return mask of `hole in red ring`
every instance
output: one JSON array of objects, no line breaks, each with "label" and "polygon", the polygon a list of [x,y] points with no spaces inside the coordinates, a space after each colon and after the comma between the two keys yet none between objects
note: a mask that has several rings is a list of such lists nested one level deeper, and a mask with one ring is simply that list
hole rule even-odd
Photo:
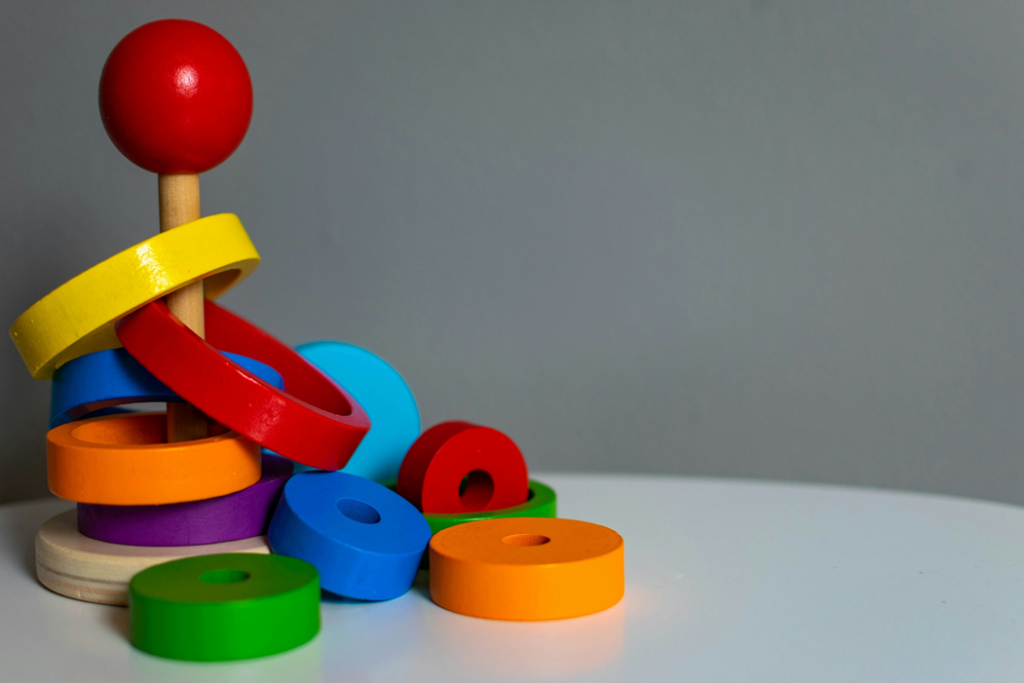
[{"label": "hole in red ring", "polygon": [[459,494],[462,505],[468,511],[478,511],[484,509],[494,496],[494,484],[491,475],[486,471],[477,469],[470,472],[463,479],[460,485]]}]

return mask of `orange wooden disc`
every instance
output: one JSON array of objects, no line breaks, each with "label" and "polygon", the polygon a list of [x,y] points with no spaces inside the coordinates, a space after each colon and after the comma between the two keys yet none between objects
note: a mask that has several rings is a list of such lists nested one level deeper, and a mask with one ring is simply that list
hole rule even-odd
[{"label": "orange wooden disc", "polygon": [[261,476],[260,446],[232,432],[193,441],[166,443],[166,413],[137,413],[93,418],[66,424],[50,430],[47,436],[48,483],[52,492],[59,497],[78,502],[114,505],[157,505],[200,500],[236,492],[255,483]]},{"label": "orange wooden disc", "polygon": [[618,603],[624,592],[624,549],[622,536],[609,528],[582,521],[551,518],[502,518],[467,523],[447,528],[434,535],[430,543],[430,595],[436,604],[457,613],[483,618],[507,620],[545,620],[580,616],[604,610]]}]

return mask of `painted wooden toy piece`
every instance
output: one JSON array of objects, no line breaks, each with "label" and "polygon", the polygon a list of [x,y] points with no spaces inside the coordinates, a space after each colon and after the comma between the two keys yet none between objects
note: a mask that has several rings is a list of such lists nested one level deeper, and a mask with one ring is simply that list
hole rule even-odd
[{"label": "painted wooden toy piece", "polygon": [[61,285],[28,308],[11,326],[10,335],[32,376],[38,380],[50,379],[56,368],[73,359],[89,353],[121,346],[113,330],[115,322],[139,307],[201,279],[207,298],[215,298],[243,280],[259,266],[260,257],[236,215],[217,214],[149,238],[103,261]]},{"label": "painted wooden toy piece", "polygon": [[466,523],[441,530],[430,542],[430,594],[435,603],[453,612],[488,619],[531,621],[576,617],[604,610],[618,603],[624,593],[624,563],[623,540],[619,534],[603,526],[575,520],[531,518],[504,518]]},{"label": "painted wooden toy piece", "polygon": [[383,359],[367,350],[348,343],[329,341],[320,341],[298,345],[296,351],[345,389],[368,414],[372,427],[342,471],[381,482],[396,480],[402,459],[420,433],[420,415],[414,396],[402,376]]},{"label": "painted wooden toy piece", "polygon": [[[148,304],[117,323],[117,335],[130,354],[163,383],[217,421],[282,456],[319,469],[336,470],[347,462],[371,426],[365,412],[343,389],[290,348],[256,326],[209,301],[205,302],[208,340],[204,340],[182,323],[161,300]],[[280,373],[289,391],[279,391],[228,360],[217,349],[237,353],[268,364]]]},{"label": "painted wooden toy piece", "polygon": [[399,596],[410,590],[431,534],[429,526],[423,517],[409,502],[380,484],[342,472],[307,472],[294,475],[286,485],[268,532],[268,539],[274,552],[306,560],[319,569],[323,589],[339,595],[362,600],[388,600]]},{"label": "painted wooden toy piece", "polygon": [[238,492],[223,496],[190,502],[165,505],[120,506],[79,503],[78,508],[78,528],[85,536],[110,543],[139,546],[165,547],[214,544],[265,535],[281,492],[293,470],[293,462],[265,452],[262,457],[262,475],[256,483]]},{"label": "painted wooden toy piece", "polygon": [[129,586],[130,632],[132,644],[147,653],[167,658],[192,661],[230,661],[273,655],[306,643],[318,633],[320,626],[320,588],[317,571],[312,565],[294,558],[272,555],[217,554],[177,560],[146,569],[135,576]]},{"label": "painted wooden toy piece", "polygon": [[503,509],[525,503],[528,493],[528,476],[526,464],[520,451],[511,439],[497,430],[464,422],[453,421],[438,424],[425,431],[408,451],[399,471],[397,492],[425,513],[460,513]]},{"label": "painted wooden toy piece", "polygon": [[110,53],[101,75],[99,101],[101,118],[112,143],[132,162],[150,172],[161,174],[199,174],[215,167],[227,159],[241,143],[249,127],[253,108],[253,92],[250,77],[243,59],[229,41],[213,29],[193,21],[171,19],[149,22],[127,34]]},{"label": "painted wooden toy piece", "polygon": [[[51,405],[50,428],[88,417],[95,411],[111,407],[134,403],[157,402],[180,402],[181,398],[153,376],[123,348],[100,351],[77,358],[60,367],[54,374],[51,386]],[[223,353],[230,360],[276,388],[283,390],[285,385],[280,374],[267,364],[237,354]]]},{"label": "painted wooden toy piece", "polygon": [[[497,510],[457,513],[424,513],[424,517],[430,526],[432,534],[455,525],[476,521],[513,517],[535,517],[552,518],[557,517],[557,494],[552,488],[536,480],[530,480],[528,497],[526,503]],[[387,485],[392,490],[397,489],[393,481]]]},{"label": "painted wooden toy piece", "polygon": [[[100,112],[103,124],[115,146],[132,162],[158,175],[161,233],[200,219],[199,174],[222,163],[241,144],[252,116],[252,85],[246,66],[237,51],[223,36],[205,25],[186,20],[168,19],[147,23],[125,36],[110,54],[102,72],[99,91]],[[166,297],[167,304],[183,323],[200,336],[204,336],[204,283],[199,282],[180,288]],[[168,440],[183,441],[206,437],[208,423],[204,415],[186,403],[168,405]]]},{"label": "painted wooden toy piece", "polygon": [[168,443],[165,438],[166,418],[163,413],[128,413],[120,415],[97,417],[66,424],[51,430],[47,436],[47,475],[50,489],[56,496],[77,502],[111,505],[159,505],[192,501],[230,494],[255,484],[261,476],[261,454],[258,444],[233,432],[223,433],[187,443]]},{"label": "painted wooden toy piece", "polygon": [[128,605],[128,583],[137,572],[152,566],[180,558],[221,553],[245,553],[268,554],[270,549],[264,536],[217,544],[176,547],[143,547],[113,544],[88,538],[78,531],[75,510],[70,510],[52,518],[42,525],[37,533],[35,546],[37,577],[43,585],[56,593],[82,601],[114,605]]},{"label": "painted wooden toy piece", "polygon": [[[469,522],[510,517],[557,517],[557,496],[554,490],[541,482],[530,480],[527,501],[523,504],[498,510],[461,513],[424,513],[424,518],[428,521],[432,535],[452,526]],[[429,553],[425,553],[421,565],[421,569],[429,569]],[[395,481],[386,484],[390,490],[396,490]]]}]

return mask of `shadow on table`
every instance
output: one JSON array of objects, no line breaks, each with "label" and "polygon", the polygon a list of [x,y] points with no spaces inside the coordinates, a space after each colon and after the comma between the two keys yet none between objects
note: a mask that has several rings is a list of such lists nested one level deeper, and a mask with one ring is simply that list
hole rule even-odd
[{"label": "shadow on table", "polygon": [[506,679],[537,681],[585,676],[609,666],[621,657],[624,645],[626,605],[624,601],[603,612],[576,618],[545,621],[506,621],[483,619],[456,614],[434,605],[430,599],[429,571],[420,571],[412,589],[430,609],[430,626],[424,629],[427,638],[424,647],[434,653],[427,662],[420,661],[420,672],[427,676],[443,678],[445,668],[454,667],[466,674],[485,680],[498,672]]},{"label": "shadow on table", "polygon": [[0,527],[0,557],[11,558],[17,571],[29,575],[34,581],[36,576],[35,563],[35,535],[39,527],[48,519],[72,506],[68,501],[49,500],[7,507],[4,523]]},{"label": "shadow on table", "polygon": [[111,606],[104,614],[103,622],[117,633],[126,643],[130,641],[130,614],[127,607],[119,607]]},{"label": "shadow on table", "polygon": [[131,647],[130,666],[134,679],[151,683],[265,683],[319,683],[323,682],[321,643],[324,637],[323,632],[310,642],[295,649],[276,655],[248,660],[229,662],[190,662],[159,658]]},{"label": "shadow on table", "polygon": [[431,646],[466,672],[479,675],[482,680],[495,671],[501,671],[504,676],[518,680],[546,680],[578,677],[608,667],[622,655],[625,632],[625,606],[621,603],[600,613],[571,619],[520,622],[479,619],[448,613],[441,627],[430,630]]},{"label": "shadow on table", "polygon": [[[355,605],[367,605],[378,604],[391,601],[384,601],[362,600],[339,595],[326,590],[321,590],[321,601],[325,603],[342,605],[346,604]],[[429,573],[425,570],[419,570],[411,590],[419,594],[429,600]]]}]

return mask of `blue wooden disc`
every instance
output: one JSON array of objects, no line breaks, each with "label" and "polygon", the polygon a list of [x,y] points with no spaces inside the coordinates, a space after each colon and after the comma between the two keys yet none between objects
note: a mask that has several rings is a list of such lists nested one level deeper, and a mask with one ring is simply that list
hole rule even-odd
[{"label": "blue wooden disc", "polygon": [[412,584],[431,535],[429,524],[415,507],[396,493],[370,480],[340,472],[310,472],[294,475],[286,485],[269,529],[268,540],[273,552],[304,560],[314,565],[320,573],[322,588],[342,596],[363,600],[385,600],[397,597],[408,591]]},{"label": "blue wooden disc", "polygon": [[420,434],[420,416],[414,396],[401,375],[385,361],[369,351],[351,344],[332,341],[318,341],[300,345],[296,349],[300,354],[344,388],[366,412],[371,422],[371,428],[347,464],[342,471],[382,482],[397,478],[399,467],[408,449]]},{"label": "blue wooden disc", "polygon": [[[180,397],[152,375],[123,348],[90,353],[70,361],[56,370],[53,377],[51,397],[50,429],[114,406],[143,402],[181,402]],[[284,390],[282,375],[268,365],[236,354],[225,353],[228,358],[274,387]]]}]

